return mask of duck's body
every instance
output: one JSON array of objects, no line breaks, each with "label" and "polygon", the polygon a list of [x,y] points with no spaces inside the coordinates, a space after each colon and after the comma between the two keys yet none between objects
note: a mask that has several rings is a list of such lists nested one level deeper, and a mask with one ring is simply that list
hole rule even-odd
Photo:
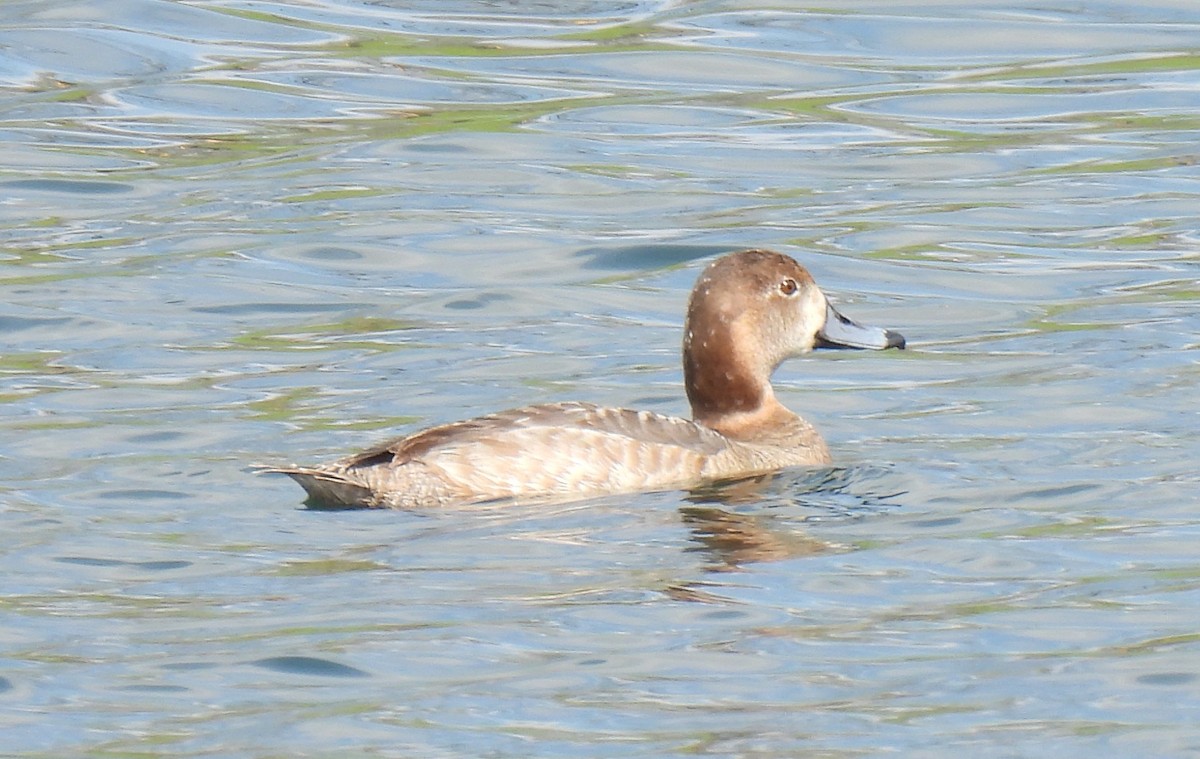
[{"label": "duck's body", "polygon": [[602,494],[661,489],[775,470],[786,466],[826,464],[830,461],[827,448],[815,429],[797,416],[792,425],[750,441],[736,440],[689,420],[642,411],[601,407],[587,403],[570,402],[530,406],[429,429],[320,467],[284,469],[318,502],[345,506],[411,508],[506,499],[523,500],[562,500]]},{"label": "duck's body", "polygon": [[904,339],[895,333],[858,326],[831,308],[807,271],[788,256],[757,250],[726,255],[709,266],[699,279],[690,298],[683,350],[685,382],[694,420],[575,402],[535,405],[428,429],[322,466],[276,468],[301,483],[313,501],[330,506],[412,508],[500,500],[568,500],[603,494],[682,487],[713,480],[761,474],[789,466],[830,464],[828,448],[813,426],[777,402],[768,378],[780,361],[823,344],[876,348],[903,347]]}]

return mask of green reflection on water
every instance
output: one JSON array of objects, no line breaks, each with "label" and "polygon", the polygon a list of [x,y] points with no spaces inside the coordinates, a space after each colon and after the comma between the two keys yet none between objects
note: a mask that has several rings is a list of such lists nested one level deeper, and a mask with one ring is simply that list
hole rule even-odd
[{"label": "green reflection on water", "polygon": [[319,324],[307,324],[297,331],[280,331],[276,326],[245,332],[234,337],[232,343],[241,347],[259,350],[310,350],[323,347],[336,347],[340,349],[359,349],[381,352],[409,349],[425,346],[412,342],[397,342],[389,335],[376,339],[357,338],[348,340],[341,336],[387,333],[415,330],[426,325],[416,322],[382,317],[355,316],[340,320]]}]

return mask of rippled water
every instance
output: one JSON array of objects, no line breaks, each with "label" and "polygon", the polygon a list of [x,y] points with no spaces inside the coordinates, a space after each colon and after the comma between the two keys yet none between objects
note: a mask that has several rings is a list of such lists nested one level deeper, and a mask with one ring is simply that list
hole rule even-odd
[{"label": "rippled water", "polygon": [[[1200,242],[1200,12],[1194,2],[847,2],[806,7],[780,2],[473,3],[64,1],[6,2],[0,24],[0,472],[0,740],[10,756],[829,756],[1182,756],[1200,752],[1200,583],[1198,246]],[[613,497],[564,506],[420,514],[306,511],[292,482],[251,475],[253,461],[317,461],[401,431],[524,403],[572,398],[684,414],[677,355],[683,300],[700,267],[719,251],[771,245],[798,256],[851,315],[907,334],[906,353],[824,353],[786,364],[776,377],[780,396],[823,429],[840,467],[787,473],[742,490]]]}]

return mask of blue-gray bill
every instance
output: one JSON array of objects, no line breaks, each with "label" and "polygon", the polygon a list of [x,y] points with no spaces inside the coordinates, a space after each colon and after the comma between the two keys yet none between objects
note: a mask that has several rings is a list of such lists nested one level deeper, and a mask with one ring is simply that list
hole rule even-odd
[{"label": "blue-gray bill", "polygon": [[905,349],[905,337],[891,330],[862,325],[844,316],[828,303],[826,322],[818,334],[818,347],[874,349],[879,350],[890,348]]}]

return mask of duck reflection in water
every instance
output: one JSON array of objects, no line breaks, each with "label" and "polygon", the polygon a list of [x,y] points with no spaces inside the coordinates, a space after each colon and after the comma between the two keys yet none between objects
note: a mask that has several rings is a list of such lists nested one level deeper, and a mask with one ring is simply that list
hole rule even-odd
[{"label": "duck reflection in water", "polygon": [[679,508],[681,521],[689,530],[694,545],[687,550],[705,553],[711,559],[706,569],[717,572],[734,571],[747,564],[782,561],[854,550],[849,545],[812,536],[804,522],[815,516],[821,520],[851,521],[895,509],[907,490],[896,486],[895,475],[889,468],[876,466],[794,470],[717,483],[690,490],[686,498],[692,505]]}]

